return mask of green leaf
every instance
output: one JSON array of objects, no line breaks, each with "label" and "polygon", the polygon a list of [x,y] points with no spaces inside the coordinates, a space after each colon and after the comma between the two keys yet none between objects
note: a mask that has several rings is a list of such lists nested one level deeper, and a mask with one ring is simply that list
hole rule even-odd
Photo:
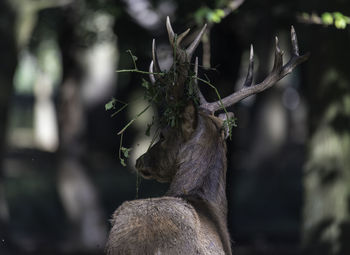
[{"label": "green leaf", "polygon": [[142,80],[142,85],[141,83],[142,87],[144,87],[147,91],[150,87],[150,84],[147,80],[143,79]]},{"label": "green leaf", "polygon": [[107,111],[113,109],[115,105],[115,101],[116,101],[114,98],[112,99],[107,103],[105,105],[105,110]]},{"label": "green leaf", "polygon": [[216,9],[215,11],[216,15],[217,15],[221,18],[222,18],[226,15],[225,14],[224,10],[220,9]]},{"label": "green leaf", "polygon": [[311,16],[307,13],[305,12],[304,11],[301,15],[303,19],[308,20],[310,17]]},{"label": "green leaf", "polygon": [[209,12],[207,15],[207,19],[209,22],[220,23],[221,19],[220,17],[213,12]]},{"label": "green leaf", "polygon": [[341,29],[345,29],[348,23],[349,25],[350,23],[350,17],[346,16],[339,12],[335,12],[334,11],[333,16],[335,20],[334,25],[337,27],[335,28]]},{"label": "green leaf", "polygon": [[333,12],[333,17],[336,19],[342,19],[344,16],[342,13],[338,12]]},{"label": "green leaf", "polygon": [[207,19],[209,22],[220,23],[222,19],[225,15],[225,12],[221,9],[217,9],[213,10],[209,10],[207,14]]},{"label": "green leaf", "polygon": [[234,117],[230,117],[224,121],[223,124],[223,125],[228,132],[228,135],[229,139],[232,139],[232,131],[233,127],[237,127],[236,120],[238,119]]},{"label": "green leaf", "polygon": [[129,157],[129,152],[133,149],[129,148],[121,147],[121,152],[122,152],[124,157],[127,158]]},{"label": "green leaf", "polygon": [[120,162],[122,166],[126,167],[127,166],[124,159],[122,158],[120,158]]},{"label": "green leaf", "polygon": [[344,18],[347,24],[350,24],[350,17],[346,16],[344,16]]},{"label": "green leaf", "polygon": [[207,7],[202,7],[198,9],[194,14],[194,18],[197,24],[201,24],[205,22],[204,21],[208,14],[211,10]]},{"label": "green leaf", "polygon": [[335,24],[336,28],[341,29],[345,29],[347,25],[346,21],[344,20],[346,19],[340,18],[339,18],[335,20]]},{"label": "green leaf", "polygon": [[333,17],[331,13],[327,12],[323,13],[321,18],[323,23],[326,25],[332,25],[333,23]]},{"label": "green leaf", "polygon": [[133,63],[134,67],[134,71],[137,70],[135,71],[139,71],[137,67],[136,62],[138,58],[134,55],[132,54],[131,50],[128,50],[125,52],[129,53],[132,58]]}]

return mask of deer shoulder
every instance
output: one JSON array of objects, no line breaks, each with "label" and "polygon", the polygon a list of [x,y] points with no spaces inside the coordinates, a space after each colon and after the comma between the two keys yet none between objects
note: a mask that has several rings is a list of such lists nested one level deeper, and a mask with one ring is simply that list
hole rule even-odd
[{"label": "deer shoulder", "polygon": [[221,246],[217,247],[220,242],[219,238],[215,232],[211,231],[210,225],[201,223],[204,219],[200,218],[191,204],[184,199],[172,197],[160,197],[162,198],[144,199],[131,201],[123,203],[116,211],[113,216],[112,223],[113,226],[110,233],[107,249],[107,254],[170,254],[224,254]]}]

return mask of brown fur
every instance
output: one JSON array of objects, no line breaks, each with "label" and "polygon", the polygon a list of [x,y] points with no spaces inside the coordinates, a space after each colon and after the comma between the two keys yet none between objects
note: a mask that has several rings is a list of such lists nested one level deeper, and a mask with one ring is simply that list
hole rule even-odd
[{"label": "brown fur", "polygon": [[227,228],[227,202],[225,193],[226,173],[226,148],[224,134],[222,127],[222,121],[218,118],[203,112],[197,112],[191,103],[185,110],[182,116],[182,124],[180,130],[174,129],[163,130],[164,137],[147,152],[138,159],[136,166],[140,172],[148,178],[153,178],[159,181],[171,181],[170,187],[165,197],[136,200],[123,203],[113,215],[112,226],[107,246],[107,254],[113,255],[130,254],[199,254],[203,255],[216,254],[231,254],[230,240]]},{"label": "brown fur", "polygon": [[[223,126],[223,120],[229,116],[221,115],[217,118],[213,114],[224,107],[228,107],[251,95],[258,93],[272,86],[279,80],[289,73],[299,64],[307,60],[308,54],[299,56],[296,34],[292,26],[291,31],[293,49],[292,57],[287,64],[283,65],[283,54],[278,45],[278,41],[276,36],[275,62],[272,70],[268,77],[258,84],[252,84],[253,78],[253,48],[251,47],[248,73],[242,89],[216,102],[208,103],[197,87],[197,93],[200,103],[198,109],[192,101],[187,103],[182,114],[179,128],[167,128],[162,131],[162,136],[159,142],[137,160],[136,167],[145,178],[155,179],[161,182],[170,182],[170,187],[165,196],[160,198],[136,200],[124,203],[113,215],[112,226],[107,245],[107,251],[108,255],[125,254],[166,254],[170,255],[185,254],[217,255],[221,254],[232,255],[229,235],[227,227],[227,201],[225,192],[226,182],[226,157],[225,132]],[[176,75],[174,84],[167,84],[170,80],[155,74],[161,71],[156,55],[155,40],[152,47],[152,61],[150,67],[150,76],[152,83],[163,83],[167,89],[164,103],[171,104],[182,102],[187,88],[191,85],[188,81],[191,57],[204,32],[206,24],[187,49],[181,48],[179,44],[188,31],[181,34],[177,37],[173,31],[168,17],[166,22],[170,42],[175,53],[176,60],[169,75]],[[198,58],[194,66],[196,77],[198,72]]]},{"label": "brown fur", "polygon": [[107,253],[120,255],[129,254],[141,255],[166,254],[172,255],[189,254],[224,254],[223,252],[217,253],[218,248],[222,251],[222,246],[216,248],[216,244],[220,242],[217,236],[211,232],[211,225],[199,217],[191,204],[180,198],[168,197],[138,200],[126,202],[114,213],[112,222],[113,226],[107,248]]}]

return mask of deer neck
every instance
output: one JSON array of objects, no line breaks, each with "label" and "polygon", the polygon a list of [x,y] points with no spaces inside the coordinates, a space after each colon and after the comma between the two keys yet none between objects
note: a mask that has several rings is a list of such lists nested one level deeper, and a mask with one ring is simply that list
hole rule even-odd
[{"label": "deer neck", "polygon": [[182,197],[194,206],[199,215],[208,219],[213,225],[220,237],[225,254],[232,254],[231,249],[230,238],[227,227],[227,213],[226,184],[226,171],[227,167],[226,156],[226,143],[222,136],[220,124],[212,118],[199,113],[197,127],[191,139],[181,148],[178,156],[179,162],[179,168],[172,181],[169,189],[166,195],[171,196]]},{"label": "deer neck", "polygon": [[178,156],[179,162],[179,169],[175,175],[170,185],[167,195],[180,197],[193,198],[206,202],[217,208],[219,213],[226,218],[227,210],[227,202],[225,190],[226,188],[226,170],[227,166],[226,159],[226,145],[217,123],[209,117],[199,114],[197,127],[192,137],[180,151]]}]

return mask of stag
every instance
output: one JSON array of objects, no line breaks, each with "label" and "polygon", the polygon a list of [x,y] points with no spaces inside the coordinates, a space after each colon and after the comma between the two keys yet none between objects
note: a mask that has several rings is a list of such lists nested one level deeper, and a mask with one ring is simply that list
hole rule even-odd
[{"label": "stag", "polygon": [[[278,81],[291,72],[298,65],[307,59],[309,54],[299,55],[297,40],[293,26],[291,30],[292,55],[289,61],[283,66],[283,53],[280,49],[276,36],[274,64],[272,70],[261,83],[253,84],[253,46],[250,50],[250,58],[247,77],[241,89],[217,102],[207,102],[198,87],[198,79],[194,83],[199,104],[190,99],[185,99],[179,119],[179,125],[175,127],[167,125],[162,127],[159,141],[155,144],[145,153],[136,160],[136,168],[144,178],[154,179],[160,182],[170,182],[170,186],[164,197],[126,201],[114,212],[112,219],[112,228],[110,232],[106,248],[107,254],[111,255],[140,254],[165,254],[169,255],[184,254],[232,254],[230,237],[227,226],[227,200],[225,192],[227,163],[226,158],[226,148],[227,128],[225,120],[234,113],[214,115],[217,111],[230,106],[249,96],[260,92],[272,86]],[[186,86],[191,82],[188,78],[192,72],[197,78],[198,70],[198,58],[195,59],[194,70],[191,72],[191,58],[207,26],[204,26],[192,43],[186,48],[181,47],[181,42],[188,33],[189,29],[179,35],[174,33],[168,17],[166,23],[170,43],[175,53],[174,64],[172,68],[177,70],[176,75],[165,96],[166,103],[171,104],[185,97]],[[155,85],[164,83],[170,80],[160,75],[161,71],[157,57],[155,40],[152,42],[152,61],[150,65],[150,80]]]}]

